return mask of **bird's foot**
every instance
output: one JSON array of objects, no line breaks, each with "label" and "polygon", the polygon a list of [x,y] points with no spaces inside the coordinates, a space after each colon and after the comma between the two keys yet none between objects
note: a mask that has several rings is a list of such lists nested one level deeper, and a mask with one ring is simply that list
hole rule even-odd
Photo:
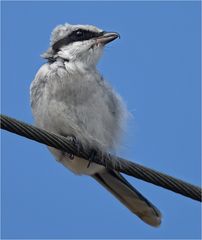
[{"label": "bird's foot", "polygon": [[78,144],[78,142],[75,136],[68,135],[67,137],[66,135],[66,139],[72,143],[73,145],[77,146]]},{"label": "bird's foot", "polygon": [[74,158],[74,154],[66,152],[64,153],[67,158],[71,160],[75,159]]},{"label": "bird's foot", "polygon": [[[66,136],[66,139],[69,141],[76,147],[77,151],[78,152],[79,152],[80,146],[76,138],[77,137],[71,136]],[[74,158],[74,154],[72,153],[67,153],[66,151],[65,155],[71,160],[75,159]]]},{"label": "bird's foot", "polygon": [[90,167],[91,163],[92,163],[94,158],[96,157],[97,153],[95,150],[92,150],[88,159],[89,161],[87,167],[88,169]]}]

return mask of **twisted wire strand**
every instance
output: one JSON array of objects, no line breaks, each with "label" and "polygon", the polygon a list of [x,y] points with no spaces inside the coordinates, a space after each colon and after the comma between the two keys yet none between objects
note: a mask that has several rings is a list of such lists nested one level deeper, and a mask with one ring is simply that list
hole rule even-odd
[{"label": "twisted wire strand", "polygon": [[[172,191],[201,202],[201,188],[173,177],[149,168],[145,167],[141,165],[107,153],[103,153],[96,149],[96,154],[92,161],[98,164],[100,164],[110,169],[113,169],[126,174],[161,187],[165,188]],[[75,155],[84,159],[88,161],[90,158],[93,149],[87,148],[82,146],[80,142],[76,142],[68,138],[51,133],[44,130],[25,123],[9,117],[4,115],[0,115],[1,128],[8,131],[36,141],[44,144],[61,150]]]}]

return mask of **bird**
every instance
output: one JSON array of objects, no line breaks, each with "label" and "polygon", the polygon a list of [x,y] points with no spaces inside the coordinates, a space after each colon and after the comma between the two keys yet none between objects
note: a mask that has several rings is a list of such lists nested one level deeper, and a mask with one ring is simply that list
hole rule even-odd
[{"label": "bird", "polygon": [[[108,44],[121,36],[116,32],[109,32],[92,25],[72,24],[66,23],[57,26],[53,29],[50,39],[50,48],[41,56],[47,61],[39,69],[35,77],[30,86],[30,99],[32,111],[36,126],[70,139],[79,140],[84,147],[90,146],[93,149],[98,149],[104,152],[108,152],[116,150],[120,144],[129,113],[127,109],[126,105],[120,96],[103,77],[97,69],[97,64],[102,55],[104,48]],[[71,171],[77,175],[86,175],[93,178],[111,193],[127,208],[134,214],[150,226],[157,227],[161,224],[161,212],[135,188],[118,172],[92,162],[89,164],[86,160],[51,147],[48,147],[58,162],[62,164]]]}]

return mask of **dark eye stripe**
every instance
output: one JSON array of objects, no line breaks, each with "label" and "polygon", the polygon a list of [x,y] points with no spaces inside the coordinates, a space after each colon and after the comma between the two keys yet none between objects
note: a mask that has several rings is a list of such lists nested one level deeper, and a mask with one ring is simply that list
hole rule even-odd
[{"label": "dark eye stripe", "polygon": [[88,30],[79,29],[75,31],[74,31],[69,35],[60,40],[53,44],[52,49],[57,52],[62,46],[67,45],[74,42],[81,41],[89,40],[89,39],[97,37],[102,36],[104,32],[97,33],[97,32],[90,31]]}]

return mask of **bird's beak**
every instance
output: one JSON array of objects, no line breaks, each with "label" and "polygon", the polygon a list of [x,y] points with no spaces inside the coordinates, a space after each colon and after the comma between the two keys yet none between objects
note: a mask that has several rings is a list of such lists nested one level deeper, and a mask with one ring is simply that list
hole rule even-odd
[{"label": "bird's beak", "polygon": [[103,35],[98,37],[96,40],[98,44],[99,43],[100,43],[104,45],[118,38],[120,38],[120,35],[118,33],[114,32],[103,32]]}]

